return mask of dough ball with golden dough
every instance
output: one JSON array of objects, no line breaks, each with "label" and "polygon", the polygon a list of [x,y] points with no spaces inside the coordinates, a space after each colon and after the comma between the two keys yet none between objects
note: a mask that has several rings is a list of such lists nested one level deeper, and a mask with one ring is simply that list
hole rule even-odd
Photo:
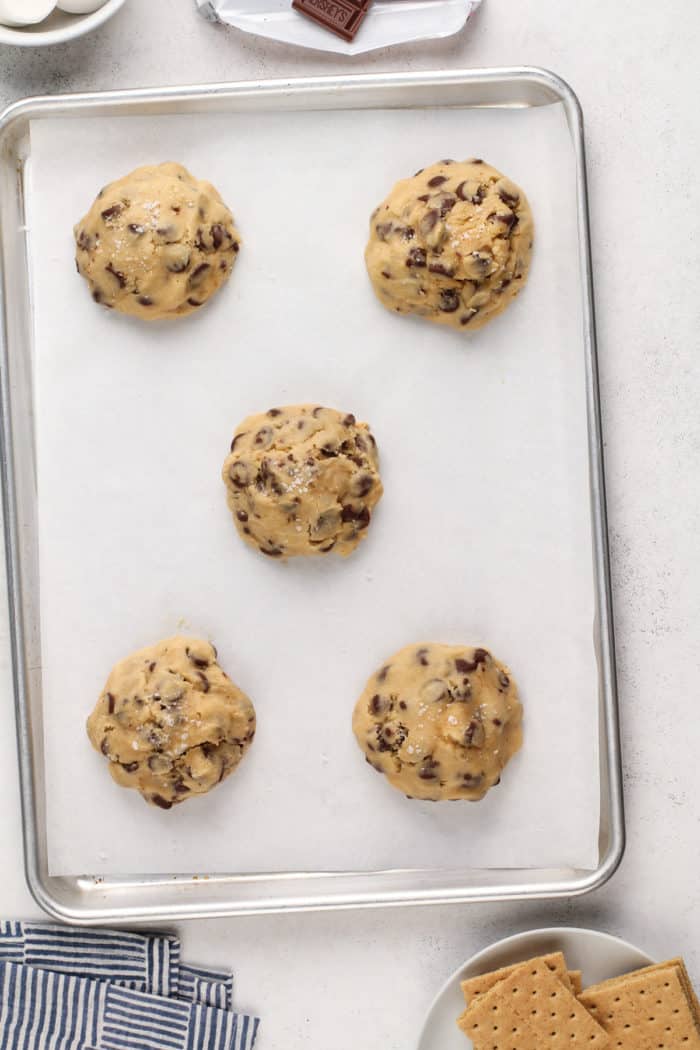
[{"label": "dough ball with golden dough", "polygon": [[217,662],[217,652],[210,643],[195,638],[173,637],[133,653],[115,665],[86,726],[91,744],[107,758],[111,775],[120,786],[137,789],[147,802],[165,809],[211,790],[234,771],[254,738],[256,723],[255,710],[249,698],[228,678]]},{"label": "dough ball with golden dough", "polygon": [[222,471],[229,506],[240,535],[250,545],[269,557],[283,559],[297,556],[327,554],[332,551],[347,556],[367,535],[373,509],[384,492],[379,474],[376,443],[366,423],[358,423],[353,415],[312,404],[279,407],[245,419],[237,428]]},{"label": "dough ball with golden dough", "polygon": [[370,236],[365,255],[368,272],[379,301],[388,309],[401,314],[411,313],[465,332],[474,331],[502,312],[521,290],[528,276],[533,238],[533,221],[524,191],[480,159],[461,162],[446,160],[429,166],[412,177],[399,181],[371,217]]},{"label": "dough ball with golden dough", "polygon": [[204,305],[229,278],[240,247],[240,238],[231,213],[211,183],[196,180],[181,164],[165,163],[155,166],[142,167],[103,188],[87,215],[75,226],[77,270],[87,281],[94,300],[104,306],[147,320],[171,319],[191,313]]},{"label": "dough ball with golden dough", "polygon": [[436,801],[462,799],[478,801],[500,780],[501,771],[522,744],[522,711],[517,688],[508,669],[483,648],[420,642],[398,651],[371,677],[354,709],[353,730],[367,761],[396,788],[411,798]]}]

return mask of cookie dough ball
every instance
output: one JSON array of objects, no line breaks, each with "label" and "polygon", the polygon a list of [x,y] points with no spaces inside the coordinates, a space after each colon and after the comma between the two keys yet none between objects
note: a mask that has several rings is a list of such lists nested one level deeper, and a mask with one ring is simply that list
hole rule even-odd
[{"label": "cookie dough ball", "polygon": [[283,559],[296,556],[335,553],[348,556],[366,535],[372,511],[384,492],[379,475],[376,443],[366,423],[357,423],[354,415],[311,404],[269,409],[267,413],[250,416],[238,426],[222,471],[229,503],[237,529],[246,542],[268,556]]},{"label": "cookie dough ball", "polygon": [[429,320],[468,332],[479,328],[503,311],[523,287],[529,268],[533,236],[531,209],[521,189],[480,159],[461,162],[441,161],[396,184],[384,202],[373,213],[370,224],[370,237],[365,256],[369,275],[378,298],[385,307],[400,314],[413,313]]},{"label": "cookie dough ball", "polygon": [[120,786],[137,789],[146,801],[164,809],[211,790],[234,771],[253,740],[256,724],[255,710],[249,698],[228,678],[217,662],[216,649],[208,642],[186,637],[174,637],[133,653],[115,666],[86,725],[91,744],[107,758],[111,775]]},{"label": "cookie dough ball", "polygon": [[353,730],[367,761],[407,797],[435,801],[463,799],[478,801],[499,781],[502,770],[522,744],[522,710],[516,685],[507,669],[483,648],[421,643],[405,647],[389,659],[370,679],[354,710]]},{"label": "cookie dough ball", "polygon": [[75,227],[77,270],[87,281],[94,300],[103,305],[146,320],[170,319],[189,314],[204,305],[229,277],[240,247],[240,239],[231,213],[211,183],[196,180],[183,166],[172,162],[159,165],[142,167],[104,188],[87,214]]}]

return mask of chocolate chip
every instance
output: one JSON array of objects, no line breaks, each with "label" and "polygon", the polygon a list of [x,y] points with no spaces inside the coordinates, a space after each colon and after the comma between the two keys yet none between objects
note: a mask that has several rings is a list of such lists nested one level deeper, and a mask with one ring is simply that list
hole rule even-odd
[{"label": "chocolate chip", "polygon": [[439,218],[439,211],[434,208],[427,212],[420,221],[419,228],[422,235],[427,235],[433,230]]},{"label": "chocolate chip", "polygon": [[210,689],[210,684],[208,679],[202,671],[198,671],[197,674],[202,686],[203,693],[208,693]]},{"label": "chocolate chip", "polygon": [[381,275],[387,280],[392,278],[392,275],[386,271],[381,271]]},{"label": "chocolate chip", "polygon": [[283,552],[280,548],[273,546],[267,547],[260,546],[259,548],[262,553],[270,557],[277,557],[282,556]]},{"label": "chocolate chip", "polygon": [[433,760],[431,755],[426,757],[418,773],[419,778],[425,780],[433,780],[438,778],[438,773],[436,772],[439,767],[439,762]]},{"label": "chocolate chip", "polygon": [[212,225],[211,230],[211,235],[214,249],[220,249],[226,234],[225,228],[219,223]]},{"label": "chocolate chip", "polygon": [[463,783],[462,787],[466,789],[478,787],[482,783],[483,777],[477,774],[465,773],[463,776]]},{"label": "chocolate chip", "polygon": [[433,263],[428,266],[429,272],[452,278],[454,275],[454,270],[440,263]]},{"label": "chocolate chip", "polygon": [[491,657],[490,653],[486,650],[482,648],[475,648],[473,656],[474,661],[478,664],[486,664],[490,661]]},{"label": "chocolate chip", "polygon": [[506,204],[513,207],[518,205],[520,198],[518,194],[512,194],[500,185],[497,189],[499,198]]},{"label": "chocolate chip", "polygon": [[106,272],[110,273],[118,281],[119,287],[123,289],[127,283],[126,277],[123,272],[116,270],[111,261],[105,268]]},{"label": "chocolate chip", "polygon": [[400,234],[403,240],[408,241],[413,239],[415,235],[415,229],[411,226],[404,227],[398,228],[396,232]]},{"label": "chocolate chip", "polygon": [[189,251],[178,258],[174,258],[169,261],[167,265],[168,271],[174,273],[181,273],[187,270],[191,261],[191,256]]},{"label": "chocolate chip", "polygon": [[471,320],[478,312],[476,308],[470,308],[467,313],[466,313],[460,317],[460,324],[463,326],[467,325]]},{"label": "chocolate chip", "polygon": [[159,794],[155,794],[151,796],[151,801],[157,806],[163,809],[168,810],[172,807],[172,802],[167,800]]},{"label": "chocolate chip", "polygon": [[205,275],[211,268],[210,263],[202,263],[198,266],[197,266],[190,276],[188,282],[188,287],[194,288],[200,285]]},{"label": "chocolate chip", "polygon": [[399,722],[388,722],[381,725],[377,725],[376,729],[377,743],[379,751],[394,751],[398,750],[405,740],[408,734],[407,728]]},{"label": "chocolate chip", "polygon": [[231,247],[231,249],[235,252],[233,253],[238,253],[240,247],[239,242],[235,241],[233,241]]},{"label": "chocolate chip", "polygon": [[364,474],[354,479],[351,487],[354,495],[361,498],[369,494],[374,485],[374,481],[371,475],[367,474]]},{"label": "chocolate chip", "polygon": [[209,742],[203,742],[200,746],[200,748],[205,758],[209,758],[216,750],[215,745]]},{"label": "chocolate chip", "polygon": [[254,444],[258,446],[262,445],[266,446],[270,444],[274,436],[274,430],[270,427],[266,426],[261,428],[256,434],[254,440]]},{"label": "chocolate chip", "polygon": [[326,545],[318,548],[321,552],[325,553],[329,552],[333,549],[336,544],[336,540],[335,539]]},{"label": "chocolate chip", "polygon": [[399,708],[402,710],[407,710],[407,706],[408,706],[406,702],[400,699],[399,704]]},{"label": "chocolate chip", "polygon": [[234,450],[237,442],[245,436],[247,432],[242,432],[235,435],[231,443],[230,450],[232,453]]},{"label": "chocolate chip", "polygon": [[92,292],[92,297],[95,302],[99,304],[103,303],[103,295],[99,289],[94,289]]},{"label": "chocolate chip", "polygon": [[427,258],[426,252],[423,248],[415,247],[410,250],[405,266],[422,268],[426,266]]},{"label": "chocolate chip", "polygon": [[385,665],[378,673],[376,677],[378,682],[384,682],[388,674],[391,665]]},{"label": "chocolate chip", "polygon": [[108,714],[113,714],[115,710],[115,697],[109,691],[106,695],[107,700],[107,704]]},{"label": "chocolate chip", "polygon": [[501,671],[498,675],[498,679],[500,684],[505,688],[509,687],[510,681],[508,675]]},{"label": "chocolate chip", "polygon": [[173,789],[176,794],[185,794],[189,793],[189,789],[182,779],[177,779],[173,785]]},{"label": "chocolate chip", "polygon": [[476,670],[477,665],[476,661],[470,661],[463,658],[457,658],[455,661],[455,666],[458,672],[465,674]]},{"label": "chocolate chip", "polygon": [[510,232],[518,222],[518,218],[513,212],[503,213],[494,213],[489,214],[488,219],[491,221],[497,221],[505,225]]},{"label": "chocolate chip", "polygon": [[439,210],[441,218],[444,218],[454,206],[456,203],[456,198],[452,196],[448,196],[443,198],[439,205]]},{"label": "chocolate chip", "polygon": [[267,413],[268,417],[274,418],[282,414],[281,410],[277,408],[271,408]]},{"label": "chocolate chip", "polygon": [[77,239],[77,247],[86,252],[90,250],[93,242],[91,237],[83,230],[81,230]]},{"label": "chocolate chip", "polygon": [[186,650],[186,654],[195,667],[200,668],[207,668],[209,665],[209,660],[206,658],[198,656],[188,648]]},{"label": "chocolate chip", "polygon": [[438,175],[433,177],[428,181],[427,185],[431,188],[435,188],[443,184],[447,181],[447,177],[442,175]]},{"label": "chocolate chip", "polygon": [[139,761],[134,761],[129,763],[120,763],[123,770],[128,773],[132,773],[138,770],[139,766]]},{"label": "chocolate chip", "polygon": [[141,305],[145,307],[149,307],[153,305],[153,300],[150,296],[142,295],[144,296],[139,296],[137,301]]},{"label": "chocolate chip", "polygon": [[347,427],[355,425],[356,421],[355,414],[349,413],[342,419],[342,424]]},{"label": "chocolate chip", "polygon": [[459,184],[455,192],[460,199],[477,205],[483,202],[484,196],[484,188],[480,185],[476,183],[476,189],[474,180],[465,180]]},{"label": "chocolate chip", "polygon": [[355,521],[358,513],[351,505],[347,504],[342,506],[341,513],[341,521],[345,523]]},{"label": "chocolate chip", "polygon": [[431,199],[431,195],[429,194],[425,194],[418,197],[417,200],[421,202],[426,203]]},{"label": "chocolate chip", "polygon": [[495,718],[491,720],[494,726],[500,727],[502,724],[502,720],[497,718]]},{"label": "chocolate chip", "polygon": [[321,412],[324,410],[322,406],[318,406],[313,409],[312,414],[314,418],[318,418]]},{"label": "chocolate chip", "polygon": [[249,519],[247,512],[243,510],[237,510],[236,515],[239,521],[246,523]]},{"label": "chocolate chip", "polygon": [[391,702],[387,697],[383,697],[376,693],[370,700],[369,705],[369,712],[373,715],[378,716],[388,711],[391,706]]},{"label": "chocolate chip", "polygon": [[320,448],[320,452],[322,456],[326,458],[330,458],[337,457],[339,453],[339,449],[330,442],[328,442]]},{"label": "chocolate chip", "polygon": [[232,464],[229,468],[229,478],[234,486],[241,488],[245,488],[250,482],[250,477],[248,465],[242,462],[238,462]]},{"label": "chocolate chip", "polygon": [[101,214],[102,219],[106,222],[118,217],[122,213],[123,209],[121,204],[117,203],[102,211]]},{"label": "chocolate chip", "polygon": [[415,177],[423,173],[424,169],[425,168],[422,168],[415,172],[414,177]]},{"label": "chocolate chip", "polygon": [[477,164],[482,164],[484,163],[482,159],[480,158],[472,158],[466,163]]},{"label": "chocolate chip", "polygon": [[363,530],[367,528],[370,522],[371,518],[370,512],[368,508],[364,507],[356,519],[358,529]]},{"label": "chocolate chip", "polygon": [[460,301],[458,293],[455,289],[442,289],[439,309],[443,312],[451,313],[457,311],[460,305]]},{"label": "chocolate chip", "polygon": [[100,750],[104,756],[108,756],[109,752],[108,739],[106,735],[101,741]]},{"label": "chocolate chip", "polygon": [[375,230],[379,238],[384,241],[389,235],[392,231],[392,225],[389,221],[389,223],[380,223],[375,225]]},{"label": "chocolate chip", "polygon": [[485,740],[485,732],[482,722],[478,719],[473,719],[469,724],[464,733],[464,745],[468,748],[478,748],[483,747]]},{"label": "chocolate chip", "polygon": [[200,307],[204,304],[203,301],[196,300],[191,297],[187,299],[187,304],[195,308]]},{"label": "chocolate chip", "polygon": [[428,654],[429,650],[424,647],[416,650],[416,658],[421,666],[429,666]]},{"label": "chocolate chip", "polygon": [[149,672],[153,672],[155,668],[157,662],[153,661],[149,663]]}]

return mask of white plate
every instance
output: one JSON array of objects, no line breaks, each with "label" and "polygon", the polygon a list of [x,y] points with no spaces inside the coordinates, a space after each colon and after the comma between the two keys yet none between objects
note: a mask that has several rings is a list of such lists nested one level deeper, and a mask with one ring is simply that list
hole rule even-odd
[{"label": "white plate", "polygon": [[467,1050],[469,1042],[457,1027],[456,1020],[465,1008],[460,985],[464,979],[558,950],[563,951],[570,969],[581,969],[585,987],[617,975],[652,964],[653,960],[641,950],[620,939],[604,933],[580,928],[554,927],[521,933],[499,941],[474,955],[449,978],[437,995],[429,1011],[418,1042],[417,1050]]}]

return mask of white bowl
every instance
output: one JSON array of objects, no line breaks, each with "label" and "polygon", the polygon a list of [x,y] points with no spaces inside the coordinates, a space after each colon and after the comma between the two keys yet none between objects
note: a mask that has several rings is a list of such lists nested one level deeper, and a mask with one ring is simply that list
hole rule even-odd
[{"label": "white bowl", "polygon": [[81,36],[101,26],[123,6],[126,0],[108,0],[103,6],[93,13],[82,15],[71,15],[57,10],[47,19],[37,25],[18,28],[12,28],[0,25],[0,43],[26,47],[37,47],[63,43]]},{"label": "white bowl", "polygon": [[468,1050],[470,1043],[455,1024],[465,1005],[459,983],[464,979],[558,950],[563,951],[570,969],[581,969],[584,987],[651,964],[653,960],[638,948],[609,934],[581,928],[556,927],[530,931],[512,936],[493,944],[470,958],[446,982],[436,996],[426,1018],[416,1050]]}]

